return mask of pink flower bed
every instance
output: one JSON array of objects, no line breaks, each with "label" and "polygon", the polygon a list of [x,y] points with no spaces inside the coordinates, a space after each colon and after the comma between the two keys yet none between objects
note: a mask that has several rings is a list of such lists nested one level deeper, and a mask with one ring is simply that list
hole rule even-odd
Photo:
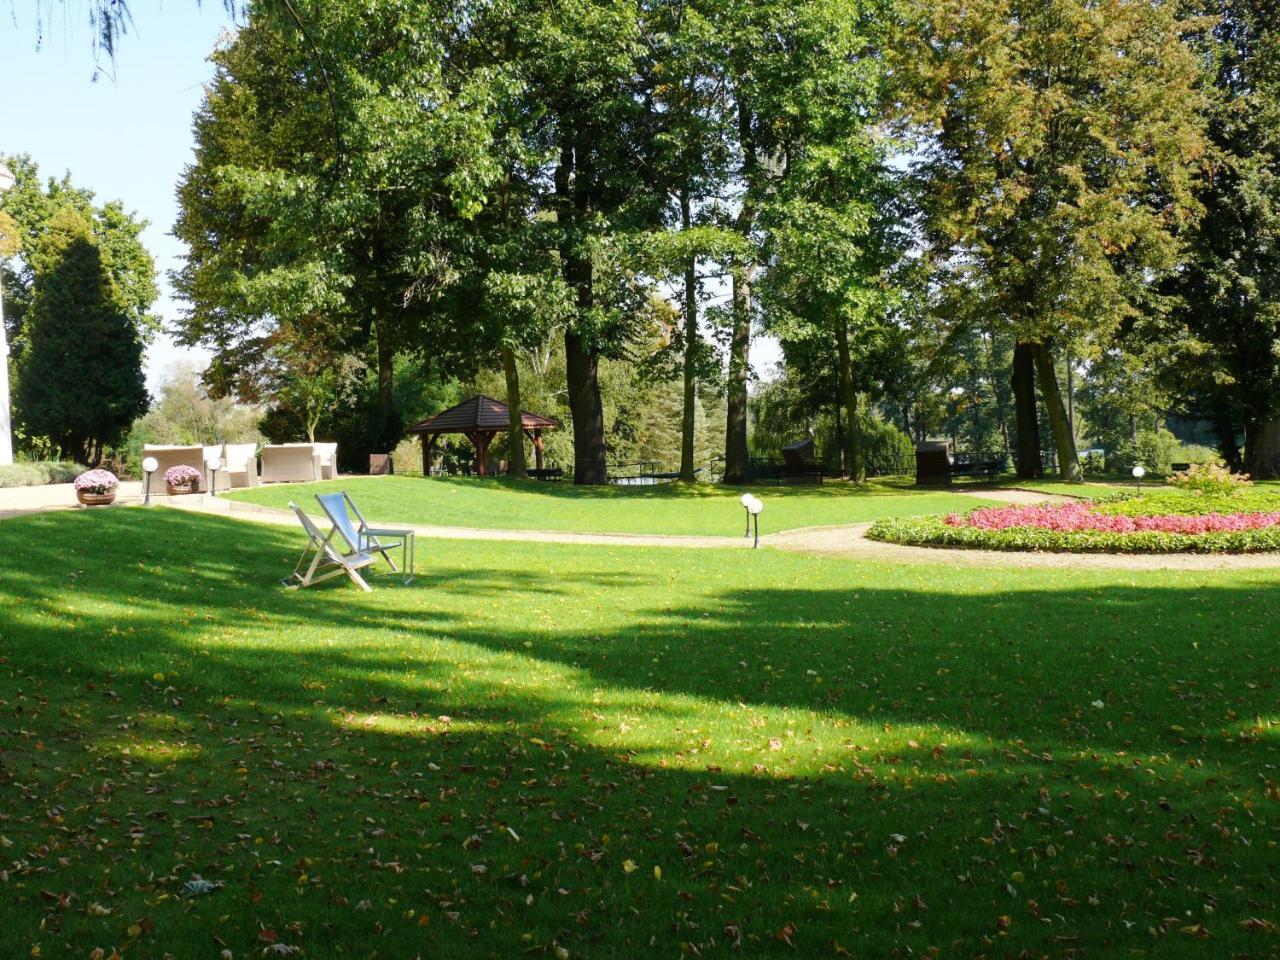
[{"label": "pink flower bed", "polygon": [[1280,512],[1258,513],[1207,514],[1195,516],[1173,515],[1139,516],[1096,514],[1088,503],[1069,502],[1060,505],[1014,506],[982,508],[967,515],[949,514],[945,522],[951,526],[967,526],[981,529],[1000,530],[1017,527],[1035,527],[1064,532],[1097,531],[1112,533],[1146,532],[1150,531],[1173,534],[1200,534],[1254,530],[1280,525]]}]

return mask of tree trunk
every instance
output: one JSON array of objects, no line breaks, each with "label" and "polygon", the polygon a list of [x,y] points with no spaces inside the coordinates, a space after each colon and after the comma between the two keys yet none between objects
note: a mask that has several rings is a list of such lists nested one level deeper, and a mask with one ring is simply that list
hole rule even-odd
[{"label": "tree trunk", "polygon": [[[684,269],[684,345],[683,368],[683,402],[681,432],[681,452],[679,479],[686,482],[695,481],[696,371],[698,340],[698,321],[696,255],[690,255]],[[690,199],[687,191],[682,191],[680,199],[682,227],[686,232],[692,228]]]},{"label": "tree trunk", "polygon": [[1223,458],[1228,468],[1233,472],[1241,472],[1244,466],[1243,457],[1237,441],[1236,429],[1225,403],[1220,401],[1214,404],[1214,426],[1217,439],[1218,451]]},{"label": "tree trunk", "polygon": [[[728,369],[724,483],[740,484],[749,479],[748,420],[748,390],[750,371],[749,357],[752,313],[752,286],[756,270],[755,263],[736,258],[731,267],[732,295],[732,325]],[[749,108],[739,101],[738,108],[739,137],[743,152],[742,177],[748,186],[748,197],[744,199],[736,220],[736,229],[749,245],[754,227],[755,211],[749,193],[757,165],[752,131],[753,117]]]},{"label": "tree trunk", "polygon": [[508,444],[508,475],[518,479],[526,479],[527,475],[522,422],[522,410],[519,375],[514,351],[508,346],[504,345],[501,350],[502,360],[506,384],[506,401],[509,411]]},{"label": "tree trunk", "polygon": [[839,465],[842,478],[848,479],[848,472],[845,451],[842,406],[838,401],[834,406],[834,412],[839,450]]},{"label": "tree trunk", "polygon": [[1251,476],[1258,480],[1267,480],[1280,479],[1280,415],[1273,415],[1267,418],[1251,421],[1246,427],[1246,465]]},{"label": "tree trunk", "polygon": [[1019,479],[1035,479],[1043,476],[1035,391],[1035,365],[1032,343],[1021,341],[1014,344],[1012,386],[1014,397],[1016,432],[1017,436],[1016,473]]},{"label": "tree trunk", "polygon": [[[574,483],[579,484],[602,484],[607,482],[606,446],[603,410],[598,381],[598,356],[571,322],[565,333],[567,391],[574,436]],[[589,256],[582,253],[575,227],[585,220],[590,211],[589,172],[583,151],[578,148],[576,131],[570,131],[562,147],[555,175],[555,185],[561,230],[560,255],[565,282],[576,291],[578,317],[583,317],[591,310],[593,303],[593,266]]]},{"label": "tree trunk", "polygon": [[1083,479],[1067,413],[1059,388],[1051,350],[1047,344],[1035,342],[1033,350],[1037,376],[1054,438],[1060,479],[1079,483]]},{"label": "tree trunk", "polygon": [[606,446],[603,411],[598,381],[598,361],[596,355],[587,349],[578,335],[567,330],[565,335],[568,396],[574,435],[574,483],[579,484],[607,484]]},{"label": "tree trunk", "polygon": [[847,323],[839,322],[837,329],[837,340],[841,402],[845,411],[845,433],[842,439],[849,479],[857,483],[865,482],[866,473],[862,450],[858,399],[854,387],[852,365],[850,354]]}]

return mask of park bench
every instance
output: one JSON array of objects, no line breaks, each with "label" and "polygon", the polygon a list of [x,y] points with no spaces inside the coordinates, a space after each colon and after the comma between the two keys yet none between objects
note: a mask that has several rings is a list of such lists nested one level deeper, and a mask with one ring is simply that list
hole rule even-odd
[{"label": "park bench", "polygon": [[940,484],[950,488],[957,478],[978,479],[993,482],[1007,467],[1004,455],[978,452],[963,452],[951,453],[949,441],[925,441],[916,446],[916,485]]}]

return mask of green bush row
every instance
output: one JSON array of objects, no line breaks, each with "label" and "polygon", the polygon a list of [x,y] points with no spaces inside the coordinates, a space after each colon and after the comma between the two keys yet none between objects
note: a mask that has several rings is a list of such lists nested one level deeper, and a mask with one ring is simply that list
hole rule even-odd
[{"label": "green bush row", "polygon": [[1011,551],[1102,553],[1244,553],[1280,551],[1280,525],[1259,530],[1192,535],[1155,532],[1116,533],[1097,531],[1058,531],[1035,527],[1019,527],[997,530],[947,525],[942,517],[884,518],[876,521],[867,532],[868,539],[914,546],[933,546]]},{"label": "green bush row", "polygon": [[41,485],[45,484],[70,482],[86,468],[70,462],[56,461],[40,461],[36,462],[23,462],[0,466],[0,488]]},{"label": "green bush row", "polygon": [[1127,493],[1095,500],[1095,512],[1113,515],[1135,516],[1192,515],[1280,512],[1280,490],[1266,489],[1249,489],[1228,495],[1199,494],[1175,492],[1146,494],[1139,496]]}]

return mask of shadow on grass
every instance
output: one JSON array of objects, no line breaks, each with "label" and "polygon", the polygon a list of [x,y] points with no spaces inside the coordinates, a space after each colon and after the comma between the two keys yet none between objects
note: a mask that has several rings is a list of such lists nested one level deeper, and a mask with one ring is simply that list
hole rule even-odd
[{"label": "shadow on grass", "polygon": [[[129,944],[130,956],[193,955],[227,942],[236,956],[262,951],[261,929],[316,956],[507,955],[562,946],[577,957],[672,953],[772,955],[1020,955],[1267,955],[1275,906],[1275,611],[1277,582],[1261,575],[1216,580],[1026,575],[1007,585],[980,582],[996,572],[944,574],[771,555],[725,579],[715,573],[728,557],[468,543],[422,550],[424,574],[410,589],[383,577],[371,596],[346,588],[290,593],[275,586],[300,546],[290,531],[164,510],[33,517],[0,525],[0,571],[4,572],[0,832],[10,840],[12,921],[0,933],[5,954]],[[206,899],[174,896],[195,872],[227,885]]]}]

